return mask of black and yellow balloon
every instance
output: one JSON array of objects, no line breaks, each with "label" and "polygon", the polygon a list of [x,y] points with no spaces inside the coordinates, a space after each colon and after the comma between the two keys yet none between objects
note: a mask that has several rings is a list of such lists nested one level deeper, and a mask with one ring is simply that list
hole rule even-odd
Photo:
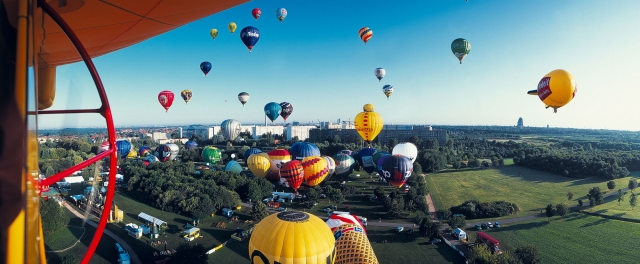
[{"label": "black and yellow balloon", "polygon": [[249,243],[249,258],[252,264],[271,264],[275,263],[290,264],[303,264],[312,263],[333,264],[335,259],[335,239],[330,228],[323,220],[316,216],[303,212],[291,211],[270,215],[258,223],[252,233]]},{"label": "black and yellow balloon", "polygon": [[361,112],[355,117],[354,121],[354,125],[356,128],[356,130],[363,140],[369,144],[373,141],[383,128],[384,122],[382,118],[378,113],[373,111],[375,107],[371,104],[365,104],[363,107],[363,112]]},{"label": "black and yellow balloon", "polygon": [[528,94],[533,95],[538,95],[539,99],[544,103],[547,108],[552,107],[556,113],[558,108],[562,107],[572,101],[577,91],[577,87],[576,82],[572,75],[568,71],[560,69],[552,71],[543,77],[539,82],[537,90],[528,91]]}]

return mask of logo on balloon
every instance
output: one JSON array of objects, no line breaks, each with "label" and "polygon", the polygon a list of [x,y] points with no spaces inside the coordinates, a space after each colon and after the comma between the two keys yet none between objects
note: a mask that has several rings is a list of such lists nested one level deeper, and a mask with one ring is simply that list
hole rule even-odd
[{"label": "logo on balloon", "polygon": [[242,37],[259,37],[259,33],[255,32],[247,31],[243,31],[242,33]]},{"label": "logo on balloon", "polygon": [[166,104],[167,102],[167,97],[165,95],[161,95],[159,98],[159,99],[161,103],[162,104]]},{"label": "logo on balloon", "polygon": [[543,78],[542,78],[538,85],[538,95],[540,99],[541,100],[545,100],[552,92],[549,86],[550,81],[550,77],[545,77]]}]

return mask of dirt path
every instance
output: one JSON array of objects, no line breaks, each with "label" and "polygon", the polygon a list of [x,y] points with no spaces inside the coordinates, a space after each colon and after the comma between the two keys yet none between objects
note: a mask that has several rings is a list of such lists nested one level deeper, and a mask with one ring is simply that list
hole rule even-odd
[{"label": "dirt path", "polygon": [[[131,262],[135,264],[141,264],[141,262],[138,257],[134,250],[127,244],[128,243],[110,231],[105,229],[103,234],[107,235],[112,238],[122,246],[122,247],[129,252]],[[71,212],[78,217],[85,220],[86,223],[96,228],[97,228],[97,223],[94,222],[89,219],[85,218],[82,214],[76,211],[73,207],[66,203],[62,204]]]},{"label": "dirt path", "polygon": [[66,248],[60,250],[56,250],[46,251],[44,252],[49,252],[58,253],[63,252],[72,248],[80,241],[86,230],[84,227],[69,226],[68,224],[68,227],[76,228],[80,228],[83,229],[83,232],[76,242],[72,243],[74,244]]}]

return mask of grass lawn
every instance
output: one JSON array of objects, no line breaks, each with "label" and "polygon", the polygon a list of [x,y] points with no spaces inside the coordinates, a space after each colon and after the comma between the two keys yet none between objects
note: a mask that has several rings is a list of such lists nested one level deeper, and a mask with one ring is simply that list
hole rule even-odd
[{"label": "grass lawn", "polygon": [[[370,226],[366,228],[368,233],[368,237],[375,253],[378,259],[381,264],[406,263],[464,263],[465,259],[454,250],[443,242],[436,244],[428,244],[428,239],[419,237],[416,232],[412,235],[407,235],[406,231],[401,234],[395,234],[395,228],[387,227]],[[376,241],[387,240],[385,244]]]},{"label": "grass lawn", "polygon": [[[614,220],[586,215],[577,213],[573,213],[562,218],[553,217],[551,222],[547,222],[547,218],[503,226],[503,227],[486,231],[490,235],[500,241],[501,249],[512,251],[519,246],[528,244],[536,247],[541,255],[541,263],[636,263],[640,256],[640,252],[635,247],[633,241],[637,241],[637,232],[632,231],[640,228],[640,224]],[[475,238],[475,231],[468,230],[472,242]]]},{"label": "grass lawn", "polygon": [[[95,233],[96,229],[86,224],[83,225],[83,221],[65,209],[64,210],[70,218],[69,226],[84,227],[85,232],[80,241],[73,247],[63,252],[46,252],[47,263],[55,264],[56,263],[61,263],[60,259],[71,256],[78,262],[82,259]],[[45,251],[57,250],[68,247],[77,241],[82,233],[82,229],[72,227],[68,227],[48,236],[45,236]],[[117,263],[117,256],[115,253],[115,241],[104,234],[91,260],[91,263],[103,264],[113,263]]]},{"label": "grass lawn", "polygon": [[[574,199],[568,204],[577,205],[577,199],[584,199],[590,188],[598,186],[604,191],[608,191],[606,185],[606,181],[594,178],[584,179],[578,179],[565,177],[515,165],[506,165],[500,167],[428,174],[426,179],[436,209],[443,209],[458,205],[467,200],[474,199],[481,201],[494,201],[503,200],[515,203],[520,207],[521,211],[518,215],[525,215],[534,212],[538,212],[548,204],[568,203],[566,195],[569,191],[574,193]],[[617,186],[627,186],[630,177],[615,180]],[[519,176],[520,170],[522,174]]]}]

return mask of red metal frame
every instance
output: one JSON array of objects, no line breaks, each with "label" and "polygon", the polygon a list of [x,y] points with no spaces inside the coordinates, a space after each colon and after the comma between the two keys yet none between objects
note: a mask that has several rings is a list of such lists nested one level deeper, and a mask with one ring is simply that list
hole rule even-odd
[{"label": "red metal frame", "polygon": [[111,110],[104,87],[91,58],[82,44],[71,28],[57,12],[44,0],[38,0],[38,5],[62,29],[80,54],[90,73],[96,86],[102,105],[99,109],[52,110],[46,111],[37,111],[38,114],[57,114],[80,113],[99,113],[106,119],[108,138],[110,148],[92,158],[41,181],[39,186],[49,186],[78,170],[86,167],[106,157],[110,157],[110,164],[109,181],[104,208],[95,234],[88,249],[81,262],[83,264],[89,263],[104,231],[111,208],[112,203],[115,190],[115,177],[117,165],[117,157],[115,141],[116,136],[114,123]]}]

